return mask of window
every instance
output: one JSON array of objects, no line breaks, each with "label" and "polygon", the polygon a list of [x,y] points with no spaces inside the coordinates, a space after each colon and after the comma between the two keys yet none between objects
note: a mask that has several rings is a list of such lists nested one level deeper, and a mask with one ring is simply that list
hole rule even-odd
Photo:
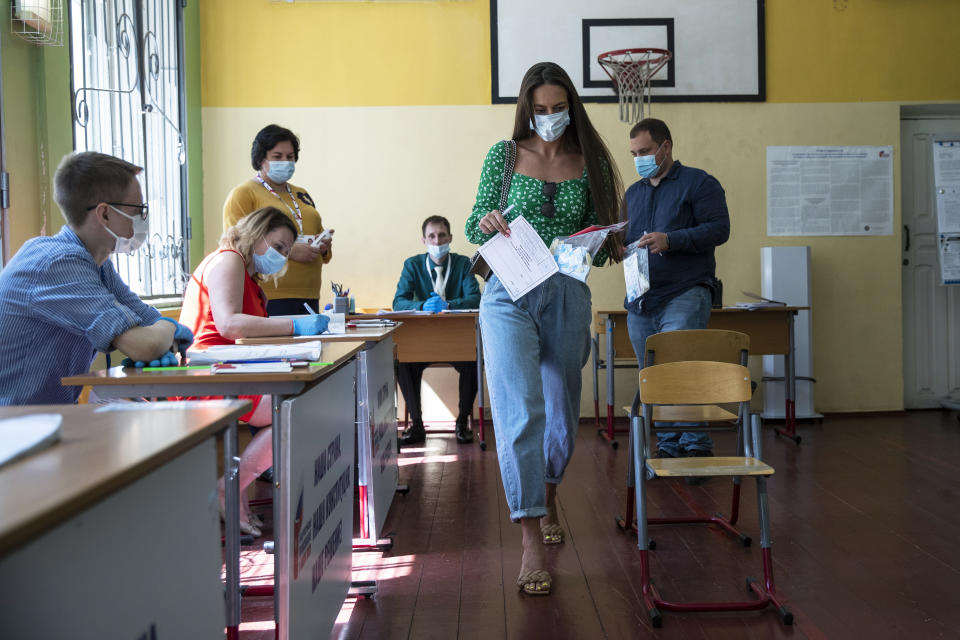
[{"label": "window", "polygon": [[148,241],[132,256],[113,254],[114,263],[123,280],[144,299],[182,295],[189,270],[185,118],[182,65],[183,51],[182,6],[178,0],[71,0],[70,22],[74,135],[74,149],[109,153],[144,167],[141,179],[145,199],[150,205]]}]

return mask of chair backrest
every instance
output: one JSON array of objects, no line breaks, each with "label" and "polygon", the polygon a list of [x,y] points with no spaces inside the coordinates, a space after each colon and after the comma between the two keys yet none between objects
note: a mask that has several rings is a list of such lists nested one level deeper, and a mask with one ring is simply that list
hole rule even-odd
[{"label": "chair backrest", "polygon": [[750,337],[746,334],[734,331],[704,329],[706,330],[683,330],[671,331],[650,335],[645,342],[645,366],[693,360],[724,362],[745,365],[750,345]]},{"label": "chair backrest", "polygon": [[644,405],[707,404],[748,402],[752,394],[750,374],[748,369],[741,365],[723,362],[701,361],[683,361],[655,365],[642,369],[639,374],[639,396]]}]

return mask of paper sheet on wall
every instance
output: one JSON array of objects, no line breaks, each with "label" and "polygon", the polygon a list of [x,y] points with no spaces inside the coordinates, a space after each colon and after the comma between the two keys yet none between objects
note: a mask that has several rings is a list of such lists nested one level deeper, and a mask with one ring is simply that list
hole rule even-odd
[{"label": "paper sheet on wall", "polygon": [[511,236],[506,237],[498,233],[481,247],[479,251],[487,263],[511,297],[515,301],[527,293],[559,270],[554,258],[545,244],[530,224],[521,215],[510,223]]},{"label": "paper sheet on wall", "polygon": [[942,285],[960,285],[960,139],[935,139],[932,145],[934,182],[938,237],[938,254],[940,265]]},{"label": "paper sheet on wall", "polygon": [[933,163],[936,198],[938,230],[939,234],[960,234],[960,140],[938,140],[933,142]]},{"label": "paper sheet on wall", "polygon": [[893,231],[893,162],[891,146],[795,146],[767,146],[767,232],[769,236],[891,235]]},{"label": "paper sheet on wall", "polygon": [[953,285],[960,284],[960,235],[953,235],[939,234],[939,252],[942,280],[943,284]]}]

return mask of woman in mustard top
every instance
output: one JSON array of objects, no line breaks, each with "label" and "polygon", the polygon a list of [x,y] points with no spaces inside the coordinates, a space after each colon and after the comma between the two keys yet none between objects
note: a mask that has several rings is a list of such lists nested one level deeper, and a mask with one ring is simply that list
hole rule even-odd
[{"label": "woman in mustard top", "polygon": [[264,282],[263,288],[268,298],[268,315],[295,315],[304,313],[304,302],[318,312],[322,268],[332,257],[332,228],[325,235],[321,219],[313,200],[305,189],[290,183],[299,155],[300,145],[298,137],[288,129],[272,124],[260,130],[254,139],[251,150],[251,165],[257,172],[253,177],[234,188],[225,201],[223,211],[223,228],[227,230],[248,214],[267,206],[279,208],[293,221],[298,230],[297,240],[290,252],[288,269],[285,275],[274,282]]}]

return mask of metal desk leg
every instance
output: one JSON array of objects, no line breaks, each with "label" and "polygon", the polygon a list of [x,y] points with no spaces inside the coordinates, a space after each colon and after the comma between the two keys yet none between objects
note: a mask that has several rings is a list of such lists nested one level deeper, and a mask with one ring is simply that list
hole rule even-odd
[{"label": "metal desk leg", "polygon": [[777,428],[776,433],[792,439],[796,444],[800,444],[802,438],[796,434],[796,418],[795,409],[796,387],[795,358],[795,339],[794,335],[795,313],[788,313],[788,335],[789,343],[788,350],[784,357],[784,384],[785,406],[785,424],[783,429]]},{"label": "metal desk leg", "polygon": [[617,447],[614,429],[614,410],[613,406],[614,402],[614,360],[615,356],[613,328],[614,330],[614,321],[612,317],[608,316],[605,320],[606,346],[606,377],[607,419],[605,432],[601,432],[601,436],[605,439],[610,442],[613,449]]},{"label": "metal desk leg", "polygon": [[599,404],[598,381],[599,344],[599,334],[595,333],[591,339],[591,350],[593,382],[593,394],[595,418],[595,424],[598,430],[601,429],[599,417]]},{"label": "metal desk leg", "polygon": [[486,450],[486,444],[484,432],[484,382],[483,371],[484,373],[483,359],[482,336],[478,318],[475,325],[478,392],[478,439],[481,450]]},{"label": "metal desk leg", "polygon": [[283,398],[278,394],[271,395],[272,403],[272,436],[273,484],[272,491],[274,516],[273,521],[273,555],[274,573],[273,588],[275,633],[275,637],[281,637],[279,618],[280,605],[279,601],[280,571],[280,565],[277,561],[278,557],[284,557],[280,547],[286,543],[279,531],[283,528],[277,515],[280,509],[281,500],[280,493],[280,478],[282,477],[281,460],[281,405]]},{"label": "metal desk leg", "polygon": [[225,584],[226,596],[225,600],[227,640],[237,640],[240,617],[240,595],[239,578],[240,540],[239,517],[238,428],[236,420],[230,422],[224,434],[225,526]]}]

